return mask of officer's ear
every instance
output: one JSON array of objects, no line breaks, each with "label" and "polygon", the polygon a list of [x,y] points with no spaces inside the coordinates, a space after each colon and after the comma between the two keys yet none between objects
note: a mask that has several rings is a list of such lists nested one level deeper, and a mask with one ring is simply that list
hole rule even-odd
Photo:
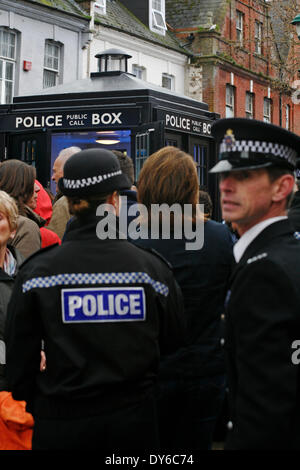
[{"label": "officer's ear", "polygon": [[109,204],[111,204],[115,209],[117,217],[119,214],[120,209],[120,205],[121,201],[120,200],[119,193],[118,191],[114,191],[113,193],[109,195],[106,202]]},{"label": "officer's ear", "polygon": [[286,199],[290,194],[293,191],[294,185],[295,180],[293,175],[289,174],[285,174],[277,178],[273,183],[273,192],[272,201],[277,202],[279,202]]}]

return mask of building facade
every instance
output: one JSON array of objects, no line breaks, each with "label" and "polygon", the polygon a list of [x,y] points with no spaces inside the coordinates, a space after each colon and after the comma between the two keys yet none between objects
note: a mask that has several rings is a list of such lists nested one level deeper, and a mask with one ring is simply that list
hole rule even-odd
[{"label": "building facade", "polygon": [[[300,134],[299,104],[295,102],[293,84],[296,76],[287,66],[291,49],[287,29],[283,33],[283,22],[289,22],[288,13],[286,19],[278,14],[278,2],[268,2],[264,0],[188,0],[166,0],[167,21],[174,29],[180,41],[192,34],[196,37],[191,46],[193,54],[193,64],[201,69],[203,80],[203,101],[208,103],[210,111],[219,113],[221,117],[247,117],[274,123]],[[288,12],[287,1],[281,13]],[[295,11],[290,12],[295,15]]]},{"label": "building facade", "polygon": [[45,0],[0,0],[0,104],[10,104],[14,96],[30,95],[35,92],[79,79],[89,77],[90,73],[98,70],[96,55],[110,48],[118,48],[130,55],[129,72],[148,82],[188,96],[190,91],[193,98],[202,99],[200,81],[191,89],[189,85],[189,74],[193,67],[189,65],[190,53],[172,31],[168,30],[165,20],[165,0],[145,0],[139,3],[140,7],[136,9],[136,2],[121,0]]},{"label": "building facade", "polygon": [[86,62],[85,72],[87,77],[92,72],[97,71],[98,64],[95,56],[104,51],[111,48],[121,49],[131,56],[128,62],[128,71],[137,77],[152,84],[163,87],[181,94],[185,94],[186,88],[187,72],[189,68],[189,52],[182,45],[174,33],[168,30],[165,21],[165,0],[146,0],[139,2],[124,0],[104,0],[97,2],[84,0],[81,4],[88,10],[91,17],[91,29],[93,33],[93,38],[88,47],[85,54]]},{"label": "building facade", "polygon": [[73,2],[65,1],[56,2],[55,6],[48,2],[33,0],[0,0],[0,104],[10,104],[14,96],[29,94],[41,89],[81,78],[83,73],[82,50],[86,45],[89,38],[89,21],[83,9]]}]

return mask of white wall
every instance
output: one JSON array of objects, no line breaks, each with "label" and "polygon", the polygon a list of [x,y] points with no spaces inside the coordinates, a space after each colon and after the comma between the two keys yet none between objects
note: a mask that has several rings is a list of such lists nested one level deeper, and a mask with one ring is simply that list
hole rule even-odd
[{"label": "white wall", "polygon": [[128,60],[128,72],[132,73],[132,64],[136,64],[146,68],[146,81],[159,86],[162,86],[162,74],[165,73],[175,76],[175,92],[184,94],[185,88],[185,72],[187,65],[187,56],[178,52],[163,47],[123,33],[105,28],[98,27],[97,33],[94,34],[94,38],[89,46],[90,66],[86,72],[87,76],[92,72],[97,72],[97,59],[95,59],[95,55],[111,48],[119,48],[133,57]]},{"label": "white wall", "polygon": [[[62,43],[63,47],[63,67],[61,76],[59,78],[59,83],[66,83],[83,77],[82,64],[82,31],[85,25],[81,20],[70,16],[66,19],[56,11],[49,10],[45,12],[36,8],[7,0],[3,0],[0,5],[0,26],[8,27],[17,32],[18,37],[17,50],[17,56],[15,76],[15,96],[26,94],[36,94],[43,86],[43,72],[44,50],[45,40],[50,39]],[[32,62],[32,69],[29,71],[23,71],[23,60]]]}]

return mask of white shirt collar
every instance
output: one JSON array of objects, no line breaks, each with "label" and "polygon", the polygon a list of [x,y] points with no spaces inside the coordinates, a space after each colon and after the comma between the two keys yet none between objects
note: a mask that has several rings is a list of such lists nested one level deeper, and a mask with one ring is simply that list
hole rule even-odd
[{"label": "white shirt collar", "polygon": [[275,222],[280,220],[287,219],[287,216],[279,216],[277,217],[269,218],[255,225],[245,232],[235,244],[233,248],[233,251],[236,262],[238,263],[242,257],[247,248],[250,244],[259,234],[261,232],[268,226]]}]

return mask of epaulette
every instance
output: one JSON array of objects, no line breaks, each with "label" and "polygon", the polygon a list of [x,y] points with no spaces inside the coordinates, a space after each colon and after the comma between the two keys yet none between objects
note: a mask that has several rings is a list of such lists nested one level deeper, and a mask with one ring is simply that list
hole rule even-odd
[{"label": "epaulette", "polygon": [[23,267],[29,261],[43,253],[44,253],[47,251],[49,251],[58,246],[60,245],[57,243],[54,244],[50,245],[46,247],[40,249],[28,256],[21,264],[19,268]]},{"label": "epaulette", "polygon": [[146,247],[139,245],[134,245],[137,246],[143,250],[151,253],[156,256],[161,260],[172,270],[173,270],[173,267],[171,263],[160,253],[156,250],[151,247]]}]

